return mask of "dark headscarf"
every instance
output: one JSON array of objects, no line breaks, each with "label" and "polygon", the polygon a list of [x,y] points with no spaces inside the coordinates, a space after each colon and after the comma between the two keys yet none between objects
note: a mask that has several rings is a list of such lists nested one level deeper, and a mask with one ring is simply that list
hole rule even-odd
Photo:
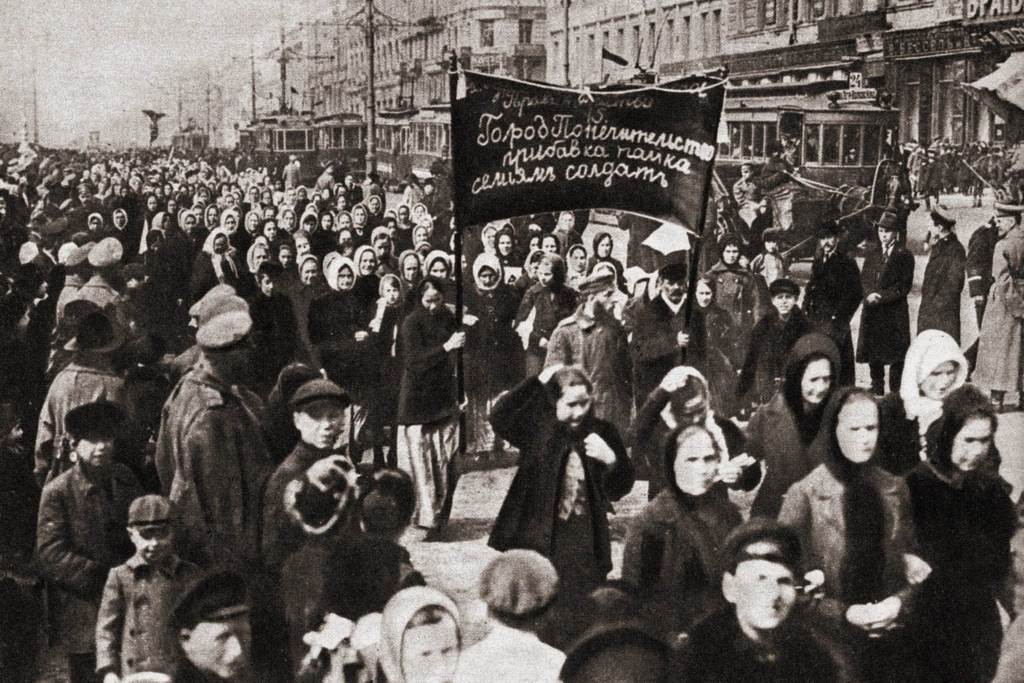
[{"label": "dark headscarf", "polygon": [[783,396],[789,408],[795,416],[800,435],[801,442],[805,445],[810,444],[818,434],[823,414],[821,408],[805,411],[801,394],[801,382],[807,367],[811,362],[823,358],[828,359],[832,365],[833,387],[836,381],[839,365],[839,355],[835,344],[825,335],[818,333],[810,333],[799,339],[790,351],[786,362],[783,389]]}]

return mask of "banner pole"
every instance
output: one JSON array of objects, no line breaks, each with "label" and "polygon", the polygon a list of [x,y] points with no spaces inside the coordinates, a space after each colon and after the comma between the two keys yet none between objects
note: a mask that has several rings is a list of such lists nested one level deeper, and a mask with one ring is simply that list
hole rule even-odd
[{"label": "banner pole", "polygon": [[[699,214],[699,218],[696,232],[698,236],[694,241],[692,252],[689,259],[688,270],[687,294],[684,306],[684,325],[688,334],[691,327],[692,315],[695,302],[695,291],[698,278],[696,272],[699,263],[701,251],[704,247],[706,236],[705,225],[708,205],[714,173],[714,164],[717,157],[717,142],[714,155],[711,161],[712,167],[706,175],[703,191],[703,200]],[[723,80],[728,77],[728,67],[723,67],[719,71]],[[718,118],[721,118],[721,111]]]},{"label": "banner pole", "polygon": [[[455,311],[457,324],[462,328],[463,318],[463,271],[462,262],[463,244],[461,212],[461,199],[457,184],[452,181],[453,223],[454,238],[453,243],[453,269],[456,289],[455,296]],[[464,456],[466,451],[466,438],[465,419],[462,407],[465,397],[464,350],[459,348],[456,353],[456,370],[457,398],[459,406],[460,423],[459,456]],[[449,95],[450,131],[455,132],[454,107],[457,95],[459,73],[457,54],[454,49],[449,59]],[[457,135],[449,134],[450,156],[454,175],[454,165],[459,158],[457,147]]]}]

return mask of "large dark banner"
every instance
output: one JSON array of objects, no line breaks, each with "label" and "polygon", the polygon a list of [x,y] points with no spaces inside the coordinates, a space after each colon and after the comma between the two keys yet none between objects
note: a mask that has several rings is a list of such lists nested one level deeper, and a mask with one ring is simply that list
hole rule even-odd
[{"label": "large dark banner", "polygon": [[699,220],[716,150],[717,130],[725,92],[723,79],[698,77],[666,83],[609,90],[581,91],[464,71],[465,93],[456,99],[452,108],[453,164],[456,211],[460,226],[536,213],[589,208],[621,209],[680,224],[699,234]]}]

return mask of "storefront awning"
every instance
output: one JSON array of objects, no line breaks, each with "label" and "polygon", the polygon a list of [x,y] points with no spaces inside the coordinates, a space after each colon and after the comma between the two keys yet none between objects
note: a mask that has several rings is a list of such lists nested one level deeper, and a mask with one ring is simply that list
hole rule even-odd
[{"label": "storefront awning", "polygon": [[1024,116],[1024,52],[1015,52],[993,72],[973,82],[964,84],[965,89],[1001,117],[1008,120],[1016,116]]}]

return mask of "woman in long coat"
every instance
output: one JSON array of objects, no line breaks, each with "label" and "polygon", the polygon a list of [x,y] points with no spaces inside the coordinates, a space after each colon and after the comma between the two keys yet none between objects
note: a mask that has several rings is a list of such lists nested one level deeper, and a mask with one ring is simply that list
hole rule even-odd
[{"label": "woman in long coat", "polygon": [[629,493],[634,481],[634,469],[617,430],[612,424],[594,416],[591,404],[592,384],[580,368],[551,366],[538,375],[528,378],[497,400],[490,419],[496,436],[506,439],[520,451],[520,464],[493,526],[488,545],[500,551],[516,548],[532,549],[548,557],[558,571],[561,595],[584,596],[599,584],[612,568],[607,514],[611,503]]},{"label": "woman in long coat", "polygon": [[446,525],[455,483],[453,459],[457,449],[458,433],[458,400],[454,378],[455,367],[452,352],[465,346],[466,334],[461,331],[454,315],[445,304],[445,283],[428,275],[416,290],[416,307],[402,322],[400,336],[403,345],[402,366],[397,422],[399,426],[397,445],[397,465],[412,475],[416,488],[418,508],[414,521],[420,528],[437,529]]},{"label": "woman in long coat", "polygon": [[979,334],[978,361],[973,377],[974,383],[991,392],[993,404],[1001,408],[1005,392],[1021,391],[1024,378],[1024,229],[1021,224],[1024,201],[1013,204],[997,202],[997,221],[1008,221],[1007,214],[1015,215],[1016,223],[1001,241],[996,244],[992,269],[994,281],[989,291],[985,314]]},{"label": "woman in long coat", "polygon": [[933,571],[922,587],[915,612],[926,638],[919,639],[918,667],[923,680],[988,683],[996,671],[1002,637],[1002,627],[996,598],[1001,592],[1011,566],[1010,541],[1015,529],[1017,516],[1010,498],[1001,481],[983,468],[998,420],[985,395],[969,384],[948,395],[941,416],[929,431],[929,458],[907,476],[918,550]]}]

